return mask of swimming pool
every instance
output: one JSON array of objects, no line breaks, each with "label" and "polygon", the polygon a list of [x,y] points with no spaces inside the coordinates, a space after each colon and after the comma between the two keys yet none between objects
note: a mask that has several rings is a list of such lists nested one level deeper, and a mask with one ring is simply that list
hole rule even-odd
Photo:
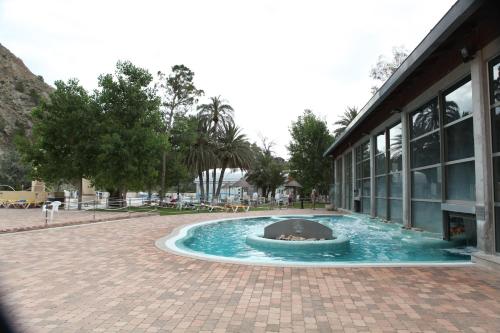
[{"label": "swimming pool", "polygon": [[[443,241],[433,234],[402,229],[401,225],[385,223],[362,216],[348,215],[336,215],[288,216],[272,216],[230,219],[204,222],[182,228],[175,236],[162,239],[157,242],[158,246],[177,253],[208,259],[235,262],[259,264],[285,265],[312,265],[327,266],[361,264],[359,265],[410,264],[423,264],[470,263],[470,256],[457,249],[460,244]],[[264,249],[249,245],[245,241],[247,236],[262,234],[264,227],[277,221],[296,217],[316,221],[333,229],[334,235],[350,238],[350,245],[343,249],[317,251],[297,250]]]}]

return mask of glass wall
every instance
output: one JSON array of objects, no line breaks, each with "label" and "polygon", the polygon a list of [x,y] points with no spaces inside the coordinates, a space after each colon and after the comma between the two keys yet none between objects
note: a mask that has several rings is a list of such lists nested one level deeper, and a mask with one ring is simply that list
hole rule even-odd
[{"label": "glass wall", "polygon": [[388,130],[388,156],[388,182],[389,186],[388,190],[389,210],[389,217],[392,222],[403,223],[402,200],[402,127],[401,123],[395,125]]},{"label": "glass wall", "polygon": [[490,62],[489,70],[490,104],[491,116],[492,138],[493,158],[494,180],[495,219],[495,229],[496,251],[500,253],[500,55]]},{"label": "glass wall", "polygon": [[386,152],[387,148],[386,139],[386,135],[385,131],[376,136],[375,140],[376,144],[375,151],[375,191],[376,213],[378,217],[386,219],[388,217],[387,212],[387,163]]},{"label": "glass wall", "polygon": [[472,114],[472,90],[470,78],[467,78],[444,93],[443,103],[444,103],[444,119],[445,155],[446,193],[445,197],[447,201],[475,201],[475,174],[474,151],[473,121]]},{"label": "glass wall", "polygon": [[401,122],[378,134],[375,139],[376,144],[375,151],[375,157],[376,213],[378,217],[390,220],[402,224],[402,129]]},{"label": "glass wall", "polygon": [[441,186],[442,180],[440,160],[440,123],[437,97],[410,114],[410,159],[411,181],[411,201],[412,225],[426,230],[432,232],[443,233],[442,221],[441,202],[442,198],[441,193]]},{"label": "glass wall", "polygon": [[342,158],[338,158],[340,159],[335,160],[335,206],[339,208],[343,207],[342,206],[342,195],[343,177],[342,172],[343,174],[342,165]]},{"label": "glass wall", "polygon": [[344,195],[344,208],[348,210],[352,210],[353,195],[352,180],[353,182],[352,173],[352,152],[350,152],[345,155],[344,156],[344,173],[345,183],[344,190],[345,188]]},{"label": "glass wall", "polygon": [[356,148],[356,187],[360,197],[361,201],[361,212],[365,214],[370,214],[370,160],[370,145],[369,140]]}]

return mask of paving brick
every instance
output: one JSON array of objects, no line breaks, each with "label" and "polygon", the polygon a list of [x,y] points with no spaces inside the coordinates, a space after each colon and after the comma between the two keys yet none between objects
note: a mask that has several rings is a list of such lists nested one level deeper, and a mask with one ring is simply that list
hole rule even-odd
[{"label": "paving brick", "polygon": [[[498,332],[500,327],[500,275],[475,266],[463,267],[349,268],[296,268],[248,266],[213,262],[178,256],[160,250],[153,245],[156,240],[170,233],[175,227],[204,220],[238,216],[263,215],[262,211],[242,214],[203,214],[141,218],[130,220],[0,235],[0,295],[9,315],[24,332],[203,332],[399,332]],[[290,211],[275,212],[282,214],[312,213],[308,211]]]}]

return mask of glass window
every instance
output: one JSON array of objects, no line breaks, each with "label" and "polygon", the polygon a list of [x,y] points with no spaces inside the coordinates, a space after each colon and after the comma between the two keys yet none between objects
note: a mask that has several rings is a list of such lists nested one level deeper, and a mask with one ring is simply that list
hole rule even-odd
[{"label": "glass window", "polygon": [[415,138],[433,130],[439,128],[439,115],[437,105],[437,99],[435,99],[430,102],[411,114],[410,121],[410,134],[411,138]]},{"label": "glass window", "polygon": [[391,197],[400,198],[402,197],[402,174],[400,173],[396,173],[389,175],[389,186],[390,192],[389,196]]},{"label": "glass window", "polygon": [[491,110],[492,120],[491,118],[492,134],[492,138],[493,152],[500,152],[500,107],[496,107]]},{"label": "glass window", "polygon": [[403,223],[403,220],[402,215],[403,217],[402,208],[402,200],[394,199],[390,199],[389,202],[390,220],[397,223]]},{"label": "glass window", "polygon": [[495,207],[495,230],[496,248],[496,252],[499,252],[500,254],[500,207]]},{"label": "glass window", "polygon": [[490,85],[491,93],[490,91],[491,97],[491,105],[493,105],[500,102],[500,57],[497,57],[496,59],[492,61],[492,63],[490,71]]},{"label": "glass window", "polygon": [[387,203],[386,199],[382,199],[378,198],[376,200],[376,208],[377,216],[383,218],[387,218]]},{"label": "glass window", "polygon": [[468,115],[472,113],[472,96],[471,81],[469,81],[459,87],[445,96],[444,100],[445,102],[445,108],[444,123],[446,124],[452,122]]},{"label": "glass window", "polygon": [[494,199],[496,202],[500,202],[500,157],[495,157],[493,158],[494,178]]},{"label": "glass window", "polygon": [[389,129],[389,140],[390,168],[389,166],[390,171],[398,171],[402,170],[402,126],[403,125],[399,124]]},{"label": "glass window", "polygon": [[440,148],[439,133],[436,132],[430,135],[421,138],[415,141],[411,142],[410,146],[411,152],[411,167],[414,168],[430,165],[436,164],[440,162]]},{"label": "glass window", "polygon": [[473,121],[472,117],[445,128],[446,139],[447,153],[447,161],[451,161],[465,158],[474,157],[474,146],[473,125]]},{"label": "glass window", "polygon": [[386,146],[385,137],[385,133],[382,133],[376,136],[376,154],[385,153]]},{"label": "glass window", "polygon": [[362,178],[365,178],[370,177],[370,160],[365,160],[367,161],[362,162]]},{"label": "glass window", "polygon": [[472,201],[475,200],[475,168],[474,161],[449,165],[446,166],[447,184],[447,199],[454,200],[468,200]]},{"label": "glass window", "polygon": [[412,188],[412,198],[423,199],[441,199],[441,173],[440,168],[432,168],[416,171],[411,172]]},{"label": "glass window", "polygon": [[376,196],[379,197],[386,197],[386,176],[380,176],[376,178]]},{"label": "glass window", "polygon": [[378,175],[387,173],[386,172],[386,168],[385,164],[386,162],[385,153],[384,153],[377,155],[375,158],[375,166],[376,170],[375,174]]},{"label": "glass window", "polygon": [[370,179],[366,179],[362,181],[362,196],[370,196]]},{"label": "glass window", "polygon": [[363,196],[361,201],[362,209],[362,213],[366,214],[370,214],[371,213],[370,198],[364,197]]},{"label": "glass window", "polygon": [[362,154],[363,160],[371,158],[370,157],[370,143],[369,141],[362,145]]},{"label": "glass window", "polygon": [[412,225],[427,231],[437,233],[443,233],[441,204],[436,202],[424,202],[414,201],[411,208],[412,214]]}]

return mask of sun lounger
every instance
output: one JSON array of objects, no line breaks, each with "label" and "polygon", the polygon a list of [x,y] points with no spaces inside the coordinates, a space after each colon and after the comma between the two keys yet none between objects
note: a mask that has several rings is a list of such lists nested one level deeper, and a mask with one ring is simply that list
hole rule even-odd
[{"label": "sun lounger", "polygon": [[230,206],[232,210],[234,213],[238,212],[238,211],[240,208],[242,212],[245,211],[243,212],[248,212],[250,208],[250,205],[232,205]]}]

